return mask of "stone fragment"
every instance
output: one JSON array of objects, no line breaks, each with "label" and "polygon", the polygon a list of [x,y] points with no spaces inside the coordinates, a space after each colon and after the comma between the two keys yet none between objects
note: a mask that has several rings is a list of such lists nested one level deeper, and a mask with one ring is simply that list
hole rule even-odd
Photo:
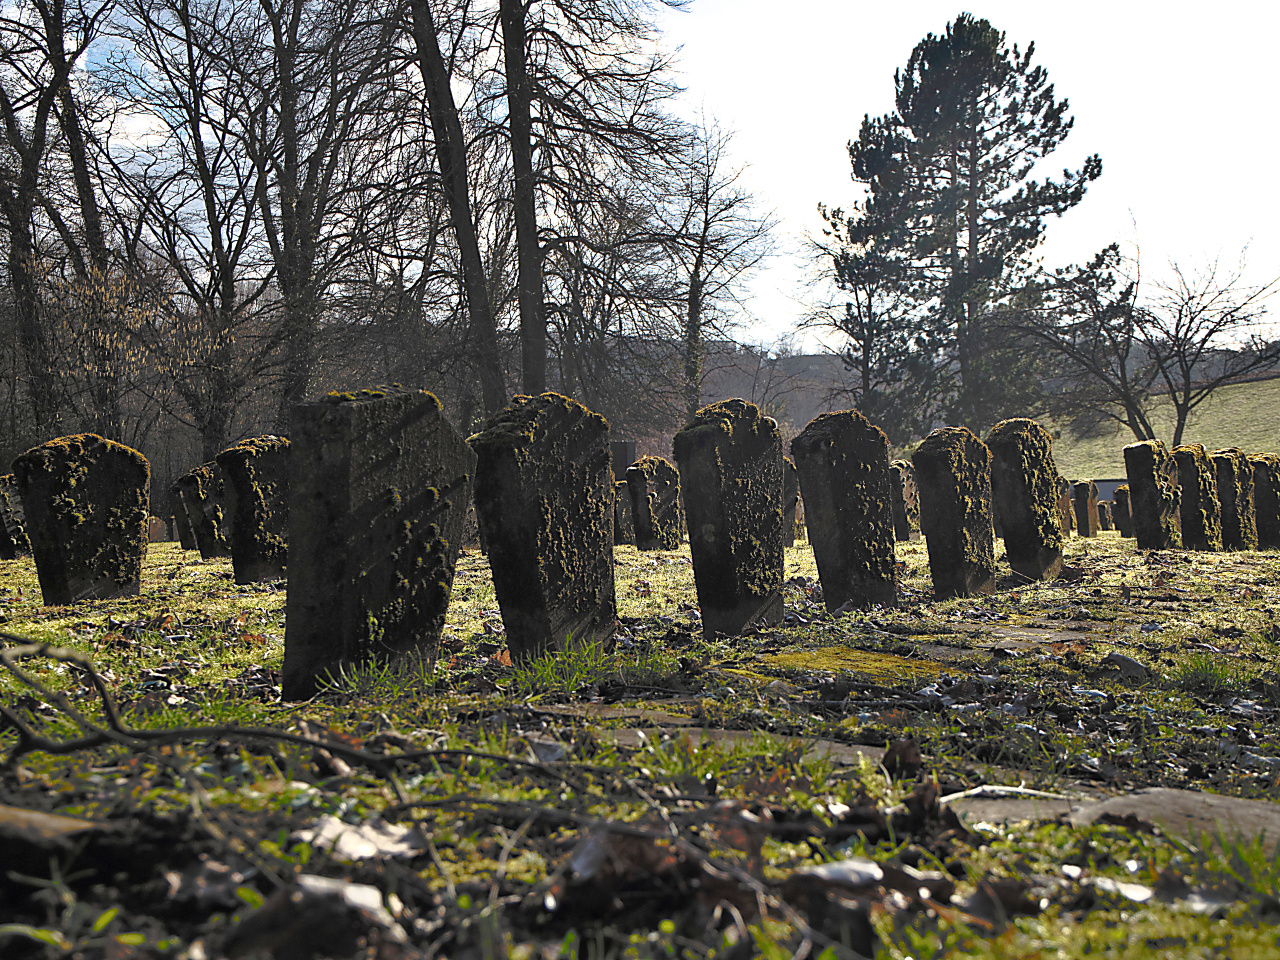
[{"label": "stone fragment", "polygon": [[1099,529],[1102,531],[1113,531],[1115,528],[1112,513],[1112,503],[1101,499],[1098,503],[1098,517]]},{"label": "stone fragment", "polygon": [[1071,532],[1076,530],[1075,514],[1071,482],[1060,475],[1057,479],[1058,508],[1060,519],[1060,524],[1064,539],[1068,538]]},{"label": "stone fragment", "polygon": [[173,521],[177,538],[183,550],[193,550],[198,549],[193,525],[187,513],[185,503],[176,483],[170,485],[168,492],[168,508]]},{"label": "stone fragment", "polygon": [[427,391],[387,387],[333,395],[293,407],[290,425],[287,619],[282,683],[284,699],[302,699],[313,695],[320,681],[350,665],[415,653],[435,653],[448,605],[475,461],[469,445],[444,418],[439,401]]},{"label": "stone fragment", "polygon": [[675,466],[663,458],[646,456],[639,459],[626,472],[626,480],[632,500],[637,548],[641,550],[675,550],[680,546],[684,524],[680,493],[680,476]]},{"label": "stone fragment", "polygon": [[218,454],[216,461],[224,476],[224,506],[230,521],[229,540],[235,583],[242,584],[281,579],[286,575],[289,491],[289,440],[276,436],[263,436],[242,441]]},{"label": "stone fragment", "polygon": [[25,527],[21,497],[13,474],[0,475],[0,559],[10,560],[29,555],[31,550]]},{"label": "stone fragment", "polygon": [[1052,452],[1052,438],[1040,424],[1024,417],[1001,421],[992,428],[985,442],[991,453],[991,491],[993,514],[998,517],[1010,566],[1018,574],[1030,580],[1052,580],[1061,572],[1063,536],[1058,498],[1058,475]]},{"label": "stone fragment", "polygon": [[1201,444],[1181,444],[1173,448],[1172,453],[1177,465],[1180,525],[1183,546],[1187,549],[1202,551],[1220,551],[1223,545],[1220,507],[1215,469]]},{"label": "stone fragment", "polygon": [[628,484],[624,480],[615,482],[613,486],[614,534],[614,545],[635,544],[635,526],[633,516],[633,505]]},{"label": "stone fragment", "polygon": [[1223,548],[1230,550],[1256,550],[1258,545],[1253,485],[1253,471],[1246,455],[1236,447],[1213,451],[1210,458],[1215,470],[1221,514]]},{"label": "stone fragment", "polygon": [[469,441],[476,454],[475,501],[478,519],[489,547],[488,557],[512,659],[519,660],[569,647],[596,644],[611,647],[616,621],[613,548],[613,476],[608,442],[609,422],[577,402],[552,392],[535,397],[519,396]]},{"label": "stone fragment", "polygon": [[782,530],[784,547],[794,547],[797,525],[797,510],[800,490],[797,466],[792,458],[784,456],[782,468],[782,499],[783,521]]},{"label": "stone fragment", "polygon": [[913,468],[909,462],[904,460],[893,460],[891,466],[892,502],[891,502],[896,541],[908,541],[918,532],[920,519],[918,492]]},{"label": "stone fragment", "polygon": [[1128,496],[1134,534],[1140,549],[1165,549],[1181,547],[1177,464],[1161,440],[1147,440],[1124,446],[1123,451],[1126,468]]},{"label": "stone fragment", "polygon": [[888,458],[888,441],[884,433],[855,410],[817,416],[791,443],[810,526],[810,538],[827,609],[833,611],[848,604],[865,609],[877,604],[896,604],[898,579],[895,554],[894,473]]},{"label": "stone fragment", "polygon": [[12,465],[25,513],[27,530],[45,605],[62,605],[86,600],[138,595],[146,546],[150,473],[148,461],[136,450],[94,434],[79,434],[56,439],[22,453]]},{"label": "stone fragment", "polygon": [[704,632],[708,636],[737,636],[750,624],[774,624],[782,620],[783,539],[782,532],[782,441],[776,422],[746,400],[730,399],[698,409],[691,423],[674,436],[673,452],[680,471],[696,585]]},{"label": "stone fragment", "polygon": [[1117,487],[1113,494],[1113,522],[1123,538],[1133,538],[1132,522],[1129,498],[1129,488],[1127,484],[1122,484]]},{"label": "stone fragment", "polygon": [[920,498],[921,526],[926,540],[935,595],[939,598],[994,592],[996,575],[991,508],[991,454],[985,444],[965,427],[945,427],[934,431],[917,448],[911,457]]},{"label": "stone fragment", "polygon": [[1253,471],[1255,516],[1259,548],[1280,548],[1280,457],[1272,453],[1252,454],[1249,459]]},{"label": "stone fragment", "polygon": [[1097,537],[1099,528],[1097,507],[1099,491],[1095,483],[1090,479],[1076,480],[1072,487],[1072,496],[1076,528],[1080,537],[1093,538]]},{"label": "stone fragment", "polygon": [[199,466],[174,482],[186,511],[202,559],[208,560],[230,556],[229,529],[228,517],[223,508],[225,501],[225,479],[221,470],[214,461]]}]

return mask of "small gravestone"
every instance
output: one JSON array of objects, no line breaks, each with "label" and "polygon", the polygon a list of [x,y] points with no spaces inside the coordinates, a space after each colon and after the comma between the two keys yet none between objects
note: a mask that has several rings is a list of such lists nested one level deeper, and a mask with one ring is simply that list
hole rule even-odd
[{"label": "small gravestone", "polygon": [[1010,566],[1018,574],[1031,580],[1052,580],[1061,572],[1063,535],[1058,500],[1058,475],[1052,453],[1052,438],[1040,424],[1024,417],[1000,421],[989,433],[986,442],[991,454],[991,487],[993,514],[999,521]]},{"label": "small gravestone", "polygon": [[194,550],[198,548],[193,525],[188,515],[185,503],[176,483],[170,485],[168,492],[168,504],[175,528],[176,536],[183,550]]},{"label": "small gravestone", "polygon": [[1133,530],[1139,548],[1160,550],[1181,547],[1177,463],[1160,440],[1147,440],[1125,446],[1123,452],[1126,468],[1129,504]]},{"label": "small gravestone", "polygon": [[158,517],[153,516],[148,518],[147,537],[149,543],[161,542],[165,542],[170,539],[168,526],[164,520]]},{"label": "small gravestone", "polygon": [[1181,444],[1173,448],[1172,454],[1177,464],[1180,525],[1183,546],[1187,549],[1202,551],[1220,551],[1223,545],[1221,514],[1215,470],[1202,444]]},{"label": "small gravestone", "polygon": [[290,424],[287,619],[282,683],[285,700],[311,697],[322,678],[355,663],[386,660],[412,652],[435,652],[447,609],[475,461],[469,445],[444,418],[438,399],[425,391],[388,387],[330,396],[293,407]]},{"label": "small gravestone", "polygon": [[595,644],[611,647],[616,621],[613,547],[614,493],[607,420],[575,401],[552,392],[535,397],[520,396],[468,441],[477,455],[474,486],[477,516],[489,547],[488,557],[511,657],[519,661],[550,651]]},{"label": "small gravestone", "polygon": [[1113,521],[1122,538],[1132,538],[1133,534],[1131,513],[1129,499],[1129,488],[1127,484],[1122,484],[1117,487],[1113,494]]},{"label": "small gravestone", "polygon": [[1087,478],[1076,481],[1072,486],[1072,493],[1076,528],[1080,537],[1095,538],[1098,534],[1098,518],[1097,507],[1099,491],[1095,483]]},{"label": "small gravestone", "polygon": [[964,427],[945,427],[934,431],[917,448],[911,458],[920,499],[921,525],[926,540],[935,595],[940,598],[993,592],[996,586],[991,499],[991,453],[979,438]]},{"label": "small gravestone", "polygon": [[635,529],[633,517],[633,506],[627,481],[616,481],[613,486],[614,534],[614,545],[635,544]]},{"label": "small gravestone", "polygon": [[1259,548],[1280,548],[1280,456],[1270,453],[1250,455],[1249,460],[1253,470],[1255,515]]},{"label": "small gravestone", "polygon": [[807,522],[803,498],[800,498],[797,503],[794,533],[795,539],[808,540],[807,527]]},{"label": "small gravestone", "polygon": [[864,609],[877,604],[896,604],[898,579],[895,554],[894,483],[885,434],[855,410],[817,416],[791,444],[810,525],[810,538],[827,609],[834,611],[847,604]]},{"label": "small gravestone", "polygon": [[776,422],[746,400],[732,399],[702,407],[673,440],[673,452],[680,470],[694,574],[705,636],[736,636],[752,623],[773,624],[781,621],[783,610],[782,461],[781,438]]},{"label": "small gravestone", "polygon": [[1099,529],[1102,531],[1112,531],[1115,529],[1111,511],[1112,503],[1101,499],[1098,503],[1098,517]]},{"label": "small gravestone", "polygon": [[1060,524],[1064,539],[1069,537],[1070,533],[1076,529],[1075,514],[1071,483],[1065,477],[1059,476],[1057,480],[1057,499]]},{"label": "small gravestone", "polygon": [[286,576],[289,488],[289,440],[275,436],[263,436],[242,441],[218,454],[216,461],[224,476],[225,508],[230,520],[230,545],[235,583],[242,584],[281,579]]},{"label": "small gravestone", "polygon": [[224,479],[221,469],[213,462],[200,465],[176,481],[175,485],[186,511],[202,559],[207,560],[230,556],[229,527],[224,509],[225,498]]},{"label": "small gravestone", "polygon": [[680,546],[684,525],[680,494],[680,476],[676,468],[664,458],[646,456],[639,459],[626,471],[626,480],[632,500],[636,547],[641,550],[675,550]]},{"label": "small gravestone", "polygon": [[1236,447],[1213,451],[1210,456],[1215,472],[1221,511],[1223,548],[1230,550],[1256,550],[1258,546],[1253,484],[1253,471],[1246,455]]},{"label": "small gravestone", "polygon": [[12,474],[0,475],[0,559],[10,560],[29,555],[31,549],[25,528],[21,497],[18,491],[15,478]]},{"label": "small gravestone", "polygon": [[81,434],[55,439],[17,456],[12,467],[26,516],[26,526],[45,605],[62,605],[88,600],[138,595],[142,561],[146,551],[150,472],[147,460],[136,450],[94,434]]},{"label": "small gravestone", "polygon": [[784,547],[794,547],[797,525],[797,509],[800,493],[799,478],[796,465],[792,458],[783,456],[782,477],[783,488],[782,499],[783,521],[782,529]]},{"label": "small gravestone", "polygon": [[918,492],[913,469],[910,463],[904,460],[893,460],[891,466],[892,499],[891,503],[896,541],[909,541],[919,529],[920,516]]}]

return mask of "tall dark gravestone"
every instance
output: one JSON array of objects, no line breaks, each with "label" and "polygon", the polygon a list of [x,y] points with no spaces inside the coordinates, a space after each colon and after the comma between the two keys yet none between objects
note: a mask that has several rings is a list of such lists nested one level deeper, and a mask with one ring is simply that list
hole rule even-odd
[{"label": "tall dark gravestone", "polygon": [[168,488],[168,506],[176,531],[177,537],[183,550],[197,550],[197,543],[194,528],[188,515],[184,500],[175,482]]},{"label": "tall dark gravestone", "polygon": [[619,481],[624,478],[627,470],[637,460],[637,445],[635,441],[610,440],[609,444],[612,469],[615,481]]},{"label": "tall dark gravestone", "polygon": [[1177,463],[1160,440],[1147,440],[1125,446],[1123,452],[1126,468],[1129,505],[1133,530],[1139,548],[1160,550],[1181,547]]},{"label": "tall dark gravestone", "polygon": [[1098,515],[1099,529],[1102,531],[1111,531],[1115,529],[1112,514],[1112,503],[1101,499],[1098,503]]},{"label": "tall dark gravestone", "polygon": [[613,547],[614,495],[607,420],[575,401],[551,392],[535,397],[519,396],[469,441],[476,454],[475,501],[478,519],[489,545],[488,557],[512,659],[520,660],[568,647],[600,643],[611,647],[616,621]]},{"label": "tall dark gravestone", "polygon": [[855,410],[817,416],[791,444],[806,508],[812,546],[827,609],[833,611],[849,603],[860,608],[896,604],[898,579],[895,554],[894,485],[886,435]]},{"label": "tall dark gravestone", "polygon": [[1113,520],[1117,529],[1123,538],[1130,538],[1134,536],[1133,531],[1129,495],[1129,488],[1127,484],[1123,484],[1117,487],[1113,495]]},{"label": "tall dark gravestone", "polygon": [[1010,566],[1018,574],[1030,580],[1052,580],[1061,572],[1063,537],[1058,498],[1058,474],[1052,453],[1052,437],[1039,423],[1024,417],[1001,421],[993,427],[985,441],[991,455],[991,490],[993,513],[999,521]]},{"label": "tall dark gravestone", "polygon": [[1253,470],[1255,515],[1259,548],[1280,548],[1280,457],[1272,453],[1253,454],[1248,458]]},{"label": "tall dark gravestone", "polygon": [[174,483],[185,508],[202,560],[230,557],[229,522],[224,508],[225,500],[225,478],[215,461],[200,465]]},{"label": "tall dark gravestone", "polygon": [[614,545],[635,544],[635,528],[633,516],[633,506],[628,484],[624,481],[615,481],[613,488],[614,497],[613,501],[614,519]]},{"label": "tall dark gravestone", "polygon": [[0,475],[0,559],[10,560],[29,555],[31,551],[30,543],[26,533],[22,503],[15,479],[12,474]]},{"label": "tall dark gravestone", "polygon": [[1172,453],[1177,465],[1180,526],[1183,546],[1187,549],[1202,551],[1218,551],[1223,549],[1221,515],[1215,471],[1202,444],[1182,444],[1173,448]]},{"label": "tall dark gravestone", "polygon": [[752,623],[780,623],[783,611],[782,462],[781,438],[776,422],[746,400],[734,399],[708,405],[698,410],[692,422],[673,437],[673,452],[680,471],[695,579],[704,632],[708,636],[736,636]]},{"label": "tall dark gravestone", "polygon": [[1089,538],[1096,538],[1099,530],[1097,506],[1099,492],[1096,484],[1090,479],[1076,480],[1072,487],[1073,502],[1076,526],[1079,536]]},{"label": "tall dark gravestone", "polygon": [[1245,454],[1236,447],[1213,451],[1210,456],[1215,472],[1221,509],[1223,547],[1229,550],[1256,550],[1258,545],[1253,485],[1253,470]]},{"label": "tall dark gravestone", "polygon": [[12,466],[25,513],[27,530],[45,605],[62,605],[88,600],[138,595],[142,561],[146,553],[150,471],[148,462],[139,451],[94,434],[79,434],[55,439],[18,455]]},{"label": "tall dark gravestone", "polygon": [[892,511],[896,541],[909,541],[919,528],[919,504],[918,491],[912,466],[907,460],[895,460],[891,462]]},{"label": "tall dark gravestone", "polygon": [[641,550],[675,550],[680,546],[684,524],[680,493],[680,477],[676,467],[663,458],[645,456],[639,459],[626,471],[626,480],[632,500],[632,516],[635,527],[636,547]]},{"label": "tall dark gravestone", "polygon": [[1058,476],[1057,481],[1057,496],[1060,524],[1064,539],[1068,538],[1071,532],[1076,529],[1074,502],[1072,494],[1072,484],[1064,477]]},{"label": "tall dark gravestone", "polygon": [[274,435],[245,440],[221,452],[215,461],[224,474],[225,508],[230,518],[230,545],[235,583],[242,584],[284,578],[287,562],[289,475],[289,440]]},{"label": "tall dark gravestone", "polygon": [[921,526],[926,540],[935,595],[940,598],[993,592],[996,585],[993,526],[991,511],[991,455],[986,445],[965,427],[945,427],[934,431],[917,448],[911,457],[920,498]]},{"label": "tall dark gravestone", "polygon": [[290,431],[287,615],[283,677],[284,699],[303,699],[313,695],[320,680],[350,665],[436,649],[447,610],[475,462],[474,452],[443,416],[439,401],[426,391],[387,387],[330,396],[292,408]]},{"label": "tall dark gravestone", "polygon": [[783,456],[782,479],[783,484],[782,501],[783,518],[782,531],[784,547],[792,547],[795,543],[797,524],[796,519],[800,490],[797,466],[793,459]]}]

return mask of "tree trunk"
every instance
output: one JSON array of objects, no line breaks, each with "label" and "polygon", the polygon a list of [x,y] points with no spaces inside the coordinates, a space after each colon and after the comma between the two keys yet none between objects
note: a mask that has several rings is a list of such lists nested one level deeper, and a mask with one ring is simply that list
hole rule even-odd
[{"label": "tree trunk", "polygon": [[48,339],[39,315],[39,296],[33,268],[34,258],[34,243],[31,231],[31,206],[23,194],[6,190],[3,205],[9,231],[9,249],[8,262],[15,320],[27,373],[32,414],[36,429],[43,439],[49,439],[61,433],[61,407],[58,389],[60,379]]},{"label": "tree trunk", "polygon": [[702,284],[701,272],[702,259],[700,252],[691,275],[687,299],[687,311],[685,327],[685,354],[684,358],[685,402],[687,422],[692,422],[701,404],[701,382],[703,373],[704,357],[703,340],[701,330]]}]

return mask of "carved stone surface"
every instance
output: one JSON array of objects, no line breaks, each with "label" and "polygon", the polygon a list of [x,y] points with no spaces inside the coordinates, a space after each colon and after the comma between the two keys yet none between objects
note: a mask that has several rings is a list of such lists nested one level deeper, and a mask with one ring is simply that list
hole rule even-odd
[{"label": "carved stone surface", "polygon": [[24,515],[21,499],[14,476],[10,474],[0,476],[0,559],[10,560],[29,555],[31,551],[30,544],[25,530]]},{"label": "carved stone surface", "polygon": [[235,583],[241,584],[280,579],[286,575],[289,487],[289,440],[275,436],[265,436],[245,440],[221,452],[215,460],[224,475],[225,510],[230,519],[230,545]]},{"label": "carved stone surface", "polygon": [[797,527],[797,508],[800,494],[799,477],[796,465],[792,458],[783,456],[782,477],[783,486],[782,499],[783,521],[782,527],[783,543],[786,548],[794,545]]},{"label": "carved stone surface", "polygon": [[1057,496],[1060,524],[1064,539],[1068,538],[1071,532],[1076,530],[1075,510],[1072,494],[1072,484],[1064,477],[1058,476],[1057,481]]},{"label": "carved stone surface", "polygon": [[994,538],[991,511],[991,455],[986,445],[965,427],[945,427],[934,431],[918,447],[911,457],[919,492],[922,528],[926,540],[935,595],[940,598],[993,592],[995,588]]},{"label": "carved stone surface", "polygon": [[684,528],[684,521],[680,495],[680,478],[678,470],[667,459],[655,457],[641,457],[626,472],[626,480],[632,500],[637,548],[641,550],[674,550],[679,548]]},{"label": "carved stone surface", "polygon": [[1177,463],[1160,440],[1147,440],[1125,446],[1123,452],[1126,468],[1128,496],[1133,531],[1140,549],[1165,549],[1181,547]]},{"label": "carved stone surface", "polygon": [[920,516],[918,491],[912,466],[907,460],[895,460],[891,462],[892,508],[895,536],[897,541],[908,541],[919,532]]},{"label": "carved stone surface", "polygon": [[94,434],[79,434],[56,439],[22,453],[13,463],[14,475],[25,512],[26,526],[45,605],[63,605],[85,600],[138,595],[142,561],[146,553],[150,471],[148,461],[136,450]]},{"label": "carved stone surface", "polygon": [[855,410],[817,416],[791,443],[806,507],[811,540],[827,609],[835,611],[848,603],[858,608],[896,604],[898,579],[895,553],[894,484],[885,434]]},{"label": "carved stone surface", "polygon": [[1112,514],[1112,505],[1110,501],[1100,500],[1098,503],[1098,517],[1099,527],[1101,531],[1111,531],[1115,529]]},{"label": "carved stone surface", "polygon": [[475,500],[478,519],[489,548],[488,556],[511,656],[515,661],[572,646],[599,643],[611,648],[616,622],[613,545],[614,493],[607,420],[575,401],[552,392],[535,397],[519,396],[469,441],[476,453]]},{"label": "carved stone surface", "polygon": [[635,544],[635,526],[633,516],[633,505],[628,484],[624,481],[616,481],[613,487],[614,497],[613,501],[614,517],[614,545]]},{"label": "carved stone surface", "polygon": [[1221,510],[1223,548],[1231,550],[1256,550],[1258,545],[1253,485],[1253,471],[1246,455],[1236,447],[1213,451],[1210,457],[1216,475],[1218,494]]},{"label": "carved stone surface", "polygon": [[1223,549],[1221,515],[1215,471],[1202,444],[1182,444],[1173,448],[1172,454],[1177,464],[1178,475],[1180,526],[1183,546],[1187,549],[1203,551],[1218,551]]},{"label": "carved stone surface", "polygon": [[1062,552],[1063,536],[1058,498],[1058,474],[1052,453],[1052,438],[1041,425],[1030,419],[1017,418],[1003,421],[992,428],[986,440],[991,456],[991,486],[993,515],[998,519],[1010,565],[1015,572],[1031,580],[1051,580],[1060,573],[1063,563]]},{"label": "carved stone surface", "polygon": [[1280,457],[1272,453],[1253,454],[1248,458],[1253,470],[1255,515],[1259,548],[1280,548]]},{"label": "carved stone surface", "polygon": [[201,558],[206,560],[231,556],[229,517],[224,509],[225,501],[225,479],[221,470],[214,461],[199,466],[175,482],[175,488],[185,509]]},{"label": "carved stone surface", "polygon": [[175,534],[183,550],[197,550],[197,543],[194,528],[188,516],[182,496],[176,484],[170,484],[168,491],[168,508],[175,530]]},{"label": "carved stone surface", "polygon": [[1129,488],[1127,484],[1119,485],[1113,494],[1113,519],[1116,528],[1124,538],[1133,538],[1132,522],[1129,498]]},{"label": "carved stone surface", "polygon": [[1099,492],[1096,484],[1090,479],[1076,480],[1072,487],[1072,496],[1076,527],[1079,537],[1096,538],[1099,530],[1097,506]]}]

